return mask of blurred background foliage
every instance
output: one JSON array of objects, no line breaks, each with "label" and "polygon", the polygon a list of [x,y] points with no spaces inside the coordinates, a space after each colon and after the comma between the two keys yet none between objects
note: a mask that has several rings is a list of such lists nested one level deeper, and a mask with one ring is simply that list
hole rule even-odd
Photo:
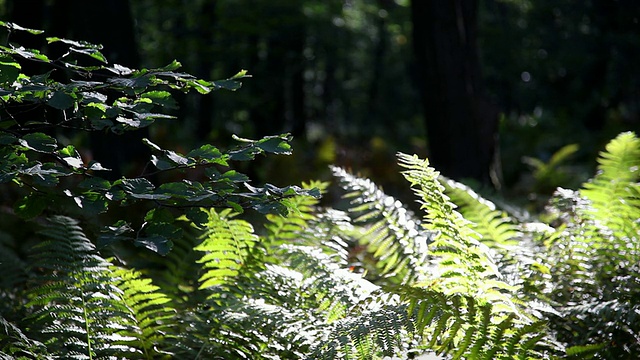
[{"label": "blurred background foliage", "polygon": [[[420,77],[425,65],[414,56],[417,24],[421,30],[433,14],[416,6],[428,3],[432,10],[452,3],[470,12],[474,21],[465,23],[478,56],[478,69],[471,70],[485,105],[476,111],[496,114],[495,138],[497,142],[490,187],[506,196],[527,195],[532,203],[540,203],[537,197],[549,195],[556,186],[575,187],[594,172],[596,151],[622,130],[640,131],[640,86],[640,3],[633,0],[494,0],[460,1],[359,0],[127,0],[102,1],[0,0],[0,17],[24,26],[46,30],[49,35],[101,43],[110,62],[145,68],[164,66],[177,58],[183,65],[184,71],[205,79],[223,79],[246,68],[252,76],[239,92],[178,98],[180,121],[156,126],[148,136],[160,146],[181,150],[209,142],[223,147],[233,134],[252,139],[287,132],[294,134],[294,156],[251,162],[251,169],[241,169],[257,180],[283,185],[311,179],[329,179],[329,163],[353,169],[383,185],[388,193],[401,196],[398,189],[405,188],[397,170],[394,154],[399,151],[431,157],[440,150],[430,145],[444,143],[451,147],[440,149],[443,153],[468,146],[468,140],[453,133],[428,134],[426,125],[435,109],[422,106],[441,91]],[[104,152],[113,153],[125,148],[125,156],[134,156],[143,151],[133,146],[106,144]],[[11,36],[8,40],[27,47],[45,48],[28,37]],[[437,42],[439,34],[421,33],[420,39]],[[443,78],[458,76],[445,68],[437,68]],[[476,185],[490,185],[482,178],[476,178]]]}]

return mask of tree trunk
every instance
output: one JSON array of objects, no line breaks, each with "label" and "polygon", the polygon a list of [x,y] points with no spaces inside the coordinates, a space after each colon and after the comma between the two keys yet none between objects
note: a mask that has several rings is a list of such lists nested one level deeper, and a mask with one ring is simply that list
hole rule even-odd
[{"label": "tree trunk", "polygon": [[411,4],[413,28],[413,44],[420,77],[422,103],[424,108],[429,149],[429,157],[432,165],[446,176],[456,179],[474,179],[484,183],[490,183],[490,170],[494,155],[498,111],[482,96],[480,68],[477,49],[477,22],[478,0],[413,0]]},{"label": "tree trunk", "polygon": [[[79,0],[56,2],[51,21],[51,28],[60,33],[51,35],[63,36],[76,40],[81,40],[103,45],[103,53],[109,62],[134,68],[138,68],[140,64],[135,31],[133,25],[133,17],[128,0],[116,0],[105,2],[94,2]],[[105,177],[113,180],[124,176],[133,176],[138,175],[150,156],[150,151],[141,141],[143,137],[149,137],[147,128],[119,135],[91,132],[90,137],[90,147],[94,158],[113,171]],[[127,163],[130,167],[122,168]]]}]

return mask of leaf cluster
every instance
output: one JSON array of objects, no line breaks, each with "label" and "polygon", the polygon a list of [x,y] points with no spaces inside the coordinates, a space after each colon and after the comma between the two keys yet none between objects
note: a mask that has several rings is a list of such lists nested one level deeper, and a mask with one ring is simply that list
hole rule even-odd
[{"label": "leaf cluster", "polygon": [[[263,213],[287,211],[285,199],[303,192],[296,186],[281,188],[268,184],[264,187],[251,186],[249,177],[233,169],[233,162],[249,161],[262,154],[291,154],[290,134],[269,136],[256,140],[234,137],[238,145],[225,151],[206,143],[185,153],[163,148],[148,139],[142,139],[152,154],[145,168],[136,177],[113,173],[90,155],[91,149],[70,141],[92,133],[117,135],[142,129],[158,121],[180,121],[170,114],[178,105],[172,97],[174,91],[208,93],[219,89],[236,90],[248,76],[245,70],[228,79],[217,81],[206,81],[180,71],[181,64],[175,61],[161,68],[136,70],[108,63],[100,51],[101,46],[79,41],[48,37],[48,44],[60,44],[66,47],[64,54],[54,59],[39,51],[12,44],[0,47],[0,117],[0,184],[12,186],[17,195],[13,207],[16,214],[25,219],[32,219],[42,214],[75,211],[76,216],[90,217],[116,211],[117,207],[138,206],[144,210],[175,209],[192,213],[197,219],[200,207],[232,208],[237,212],[252,208]],[[115,223],[101,227],[103,245],[125,239],[154,251],[166,254],[179,231],[175,225],[175,217],[151,212],[143,219],[121,219],[116,215]],[[39,63],[46,72],[40,74],[24,74],[22,70],[24,62]],[[0,21],[1,26],[12,32],[25,30],[36,35],[42,32]],[[159,178],[170,173],[172,177]],[[309,189],[308,194],[318,195]]]}]

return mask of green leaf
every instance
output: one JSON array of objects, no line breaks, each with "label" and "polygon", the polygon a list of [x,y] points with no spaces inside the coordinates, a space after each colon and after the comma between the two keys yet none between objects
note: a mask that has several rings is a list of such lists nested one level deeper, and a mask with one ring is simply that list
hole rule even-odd
[{"label": "green leaf", "polygon": [[228,166],[227,160],[227,155],[223,155],[219,149],[214,146],[209,144],[205,144],[198,148],[190,151],[187,155],[187,157],[194,158],[205,161],[208,163],[216,163],[221,165]]},{"label": "green leaf", "polygon": [[236,213],[241,214],[245,211],[244,210],[241,205],[235,202],[229,200],[225,202],[227,203],[226,204],[232,208]]},{"label": "green leaf", "polygon": [[14,135],[7,133],[0,133],[0,145],[9,145],[14,143],[18,140]]},{"label": "green leaf", "polygon": [[56,42],[62,42],[68,45],[74,46],[76,47],[83,48],[102,49],[102,47],[103,46],[94,44],[84,41],[79,41],[62,38],[56,37],[47,37],[46,39],[49,44]]},{"label": "green leaf", "polygon": [[7,84],[11,85],[17,79],[20,74],[21,67],[19,63],[15,62],[11,57],[0,57],[0,83]]},{"label": "green leaf", "polygon": [[109,171],[112,169],[105,168],[98,162],[91,160],[89,163],[88,168],[87,166],[88,170],[99,171]]},{"label": "green leaf", "polygon": [[25,135],[20,139],[18,140],[21,145],[30,149],[38,152],[49,153],[54,151],[57,147],[57,143],[55,139],[43,133],[30,133]]},{"label": "green leaf", "polygon": [[154,222],[171,223],[174,221],[174,217],[172,213],[168,209],[164,208],[154,208],[147,212],[144,219],[147,222]]},{"label": "green leaf", "polygon": [[268,137],[258,141],[256,145],[261,149],[267,152],[277,154],[283,154],[288,155],[292,153],[292,146],[287,142],[291,140],[288,135],[284,135],[280,136]]},{"label": "green leaf", "polygon": [[66,171],[62,168],[53,163],[46,163],[42,164],[38,163],[20,172],[28,176],[32,176],[35,184],[45,186],[53,186],[57,185],[59,181],[58,177],[71,175],[72,173]]},{"label": "green leaf", "polygon": [[25,31],[30,33],[36,35],[44,33],[44,31],[35,29],[27,28],[21,26],[14,23],[8,22],[0,22],[1,25],[7,28],[12,30],[16,30]]},{"label": "green leaf", "polygon": [[134,244],[139,247],[143,247],[161,255],[167,255],[173,246],[173,242],[167,237],[159,234],[153,234],[149,236],[139,237],[135,239]]},{"label": "green leaf", "polygon": [[24,197],[16,202],[14,206],[14,210],[17,215],[26,220],[31,219],[41,214],[44,209],[46,209],[50,201],[45,197],[34,193]]},{"label": "green leaf", "polygon": [[163,71],[173,71],[178,69],[182,66],[181,63],[175,60],[172,61],[172,62],[164,67],[158,69],[156,70]]},{"label": "green leaf", "polygon": [[85,179],[78,184],[78,187],[82,189],[101,190],[108,190],[112,187],[109,181],[98,177],[90,177]]},{"label": "green leaf", "polygon": [[216,81],[212,82],[211,85],[216,89],[223,89],[233,91],[240,89],[242,86],[242,82],[238,80],[249,77],[246,70],[242,70],[229,79]]},{"label": "green leaf", "polygon": [[102,103],[92,102],[88,104],[82,109],[82,110],[87,117],[91,120],[96,119],[100,119],[104,117],[106,113],[107,106]]},{"label": "green leaf", "polygon": [[171,97],[171,93],[164,91],[150,91],[145,93],[141,94],[141,98],[145,98],[151,100],[153,104],[159,105],[165,107],[169,109],[176,109],[177,105],[176,101]]},{"label": "green leaf", "polygon": [[62,91],[55,91],[52,96],[47,102],[48,105],[52,107],[60,110],[64,110],[72,107],[75,103],[75,99],[71,96],[67,94]]},{"label": "green leaf", "polygon": [[256,147],[250,146],[235,150],[229,151],[229,156],[231,160],[238,161],[244,161],[253,160],[258,153],[259,155],[262,151]]},{"label": "green leaf", "polygon": [[244,174],[240,173],[235,170],[230,170],[221,175],[222,180],[223,179],[229,180],[232,182],[237,183],[241,183],[246,182],[250,180],[249,177]]},{"label": "green leaf", "polygon": [[145,89],[150,83],[150,77],[147,75],[142,76],[135,78],[111,78],[107,80],[108,83],[117,87],[121,87],[133,89]]},{"label": "green leaf", "polygon": [[102,213],[106,211],[108,207],[108,203],[104,196],[98,193],[90,191],[87,191],[81,194],[82,195],[74,196],[68,189],[63,192],[71,197],[79,208],[83,209],[83,214],[88,215],[96,215]]},{"label": "green leaf", "polygon": [[174,225],[167,223],[154,223],[147,223],[144,230],[146,236],[138,237],[134,242],[135,246],[140,246],[148,249],[161,255],[167,255],[173,246],[171,239],[177,239],[181,237],[182,233],[182,229]]},{"label": "green leaf", "polygon": [[113,185],[120,184],[123,186],[125,192],[131,195],[132,197],[140,199],[166,199],[167,196],[160,195],[156,195],[151,193],[155,188],[151,182],[146,179],[142,178],[138,178],[136,179],[124,179],[116,181]]},{"label": "green leaf", "polygon": [[114,224],[110,226],[106,226],[101,229],[101,234],[98,238],[98,247],[104,247],[116,241],[129,240],[133,238],[124,234],[135,232],[128,223],[123,220],[119,220]]},{"label": "green leaf", "polygon": [[105,64],[108,63],[106,57],[98,50],[94,48],[81,48],[71,47],[70,49],[71,51],[87,55]]},{"label": "green leaf", "polygon": [[196,225],[201,226],[207,223],[209,219],[209,216],[207,212],[202,209],[198,208],[191,208],[187,210],[185,214],[188,219]]},{"label": "green leaf", "polygon": [[73,168],[78,169],[83,168],[83,162],[81,158],[79,153],[78,153],[73,145],[68,145],[68,146],[57,151],[58,154],[61,155],[63,161]]}]

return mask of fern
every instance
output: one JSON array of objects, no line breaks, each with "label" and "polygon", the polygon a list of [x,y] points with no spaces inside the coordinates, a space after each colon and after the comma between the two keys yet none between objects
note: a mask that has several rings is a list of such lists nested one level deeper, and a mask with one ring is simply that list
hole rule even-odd
[{"label": "fern", "polygon": [[[405,334],[404,341],[417,335],[419,340],[413,346],[452,356],[457,359],[489,359],[514,356],[534,358],[555,351],[556,347],[545,333],[545,322],[536,319],[528,305],[524,306],[517,301],[518,287],[504,282],[500,269],[493,260],[494,255],[506,254],[508,249],[516,247],[519,232],[517,227],[504,215],[467,188],[457,185],[457,197],[466,200],[464,211],[482,210],[474,218],[478,224],[469,221],[456,211],[455,206],[444,193],[446,189],[438,182],[439,174],[424,160],[399,153],[400,165],[407,169],[403,174],[412,185],[425,213],[424,222],[414,217],[396,200],[387,196],[367,179],[359,179],[338,168],[333,168],[334,174],[340,178],[341,184],[347,191],[355,224],[365,226],[359,242],[367,246],[376,263],[377,270],[384,274],[390,261],[394,256],[402,261],[393,261],[395,274],[412,274],[396,280],[400,285],[384,285],[386,295],[397,294],[402,301],[394,303],[395,311],[406,311],[410,323],[400,322],[393,330],[384,325],[390,322],[375,322],[377,329],[347,331],[333,336],[329,347],[334,355],[360,354],[371,347],[388,356],[392,348],[381,344],[394,344],[392,335]],[[417,241],[426,239],[426,233],[430,241],[428,250],[412,251]],[[373,324],[372,320],[364,314],[356,323]],[[516,261],[504,259],[505,266]],[[351,329],[362,329],[355,324],[351,324]],[[516,277],[518,268],[511,270]]]},{"label": "fern", "polygon": [[166,337],[172,333],[173,321],[175,317],[175,310],[171,305],[171,299],[160,291],[160,288],[152,284],[151,280],[144,278],[140,272],[124,268],[113,267],[113,275],[116,279],[115,284],[122,292],[122,301],[130,311],[134,326],[128,331],[121,332],[122,335],[131,338],[130,345],[140,350],[144,359],[154,359],[161,355],[170,355],[161,349],[166,345]]},{"label": "fern", "polygon": [[640,351],[639,330],[635,305],[640,298],[640,286],[634,279],[640,277],[638,242],[640,210],[638,185],[640,160],[640,140],[631,132],[621,134],[609,143],[598,159],[598,173],[578,191],[559,189],[553,197],[549,210],[560,224],[555,234],[547,239],[547,251],[554,266],[552,272],[556,290],[552,295],[554,300],[561,304],[561,316],[554,319],[559,339],[566,342],[571,356],[584,352],[584,357],[591,354],[603,358],[625,358]]},{"label": "fern", "polygon": [[626,132],[619,135],[606,146],[606,151],[601,152],[598,162],[598,174],[589,182],[585,183],[580,193],[591,202],[592,208],[588,212],[594,219],[610,230],[614,231],[614,237],[629,239],[636,244],[640,230],[640,224],[636,221],[640,216],[640,186],[636,183],[640,177],[640,140],[632,132]]},{"label": "fern", "polygon": [[6,320],[4,317],[0,316],[0,359],[5,360],[12,360],[17,358],[22,359],[48,359],[48,357],[45,345],[38,341],[30,338],[24,334],[22,330],[12,323]]},{"label": "fern", "polygon": [[[369,255],[375,259],[375,267],[366,268],[370,277],[379,276],[394,284],[411,283],[422,280],[423,268],[427,259],[427,244],[433,234],[423,230],[420,226],[420,220],[399,201],[380,190],[371,180],[357,177],[350,174],[343,169],[336,167],[332,167],[333,174],[338,178],[343,189],[347,192],[344,197],[350,201],[348,210],[353,219],[353,223],[363,228],[362,232],[358,237],[359,244],[365,247]],[[362,259],[365,264],[367,259]]]},{"label": "fern", "polygon": [[482,197],[469,187],[458,182],[440,176],[439,180],[445,187],[446,193],[455,204],[463,217],[471,222],[468,226],[481,235],[479,241],[487,246],[505,282],[516,287],[527,291],[517,291],[516,296],[523,301],[537,301],[541,299],[546,300],[544,293],[548,286],[551,265],[547,259],[540,255],[545,250],[543,245],[538,242],[541,233],[545,234],[554,230],[547,225],[539,222],[530,222],[520,223],[505,211],[498,209],[494,203]]},{"label": "fern", "polygon": [[491,257],[491,252],[488,247],[480,242],[481,235],[474,231],[470,222],[455,210],[455,206],[444,193],[444,188],[437,180],[439,175],[433,168],[429,167],[427,160],[423,160],[414,155],[398,154],[400,166],[404,168],[403,175],[410,183],[415,193],[421,201],[421,208],[425,211],[423,227],[436,234],[429,248],[434,258],[434,262],[427,279],[421,282],[421,286],[428,286],[448,294],[468,294],[491,302],[496,304],[500,301],[502,310],[508,312],[519,312],[508,293],[517,289],[500,279],[501,275],[495,263]]},{"label": "fern", "polygon": [[212,209],[208,212],[209,218],[202,236],[204,240],[194,249],[205,253],[197,262],[203,264],[204,273],[200,276],[200,289],[211,288],[227,284],[240,274],[240,270],[258,238],[253,232],[253,228],[246,220],[232,219],[234,215],[231,209],[224,210],[219,213]]},{"label": "fern", "polygon": [[109,270],[110,264],[99,256],[93,244],[88,240],[75,220],[66,217],[58,216],[52,218],[42,233],[44,240],[34,248],[33,264],[41,273],[34,288],[29,291],[30,301],[25,305],[34,311],[30,318],[30,333],[36,333],[46,346],[49,352],[66,358],[89,359],[128,354],[132,355],[136,350],[120,343],[132,339],[119,335],[120,330],[131,328],[131,320],[128,309],[121,304],[122,291],[115,286],[113,274]]}]

